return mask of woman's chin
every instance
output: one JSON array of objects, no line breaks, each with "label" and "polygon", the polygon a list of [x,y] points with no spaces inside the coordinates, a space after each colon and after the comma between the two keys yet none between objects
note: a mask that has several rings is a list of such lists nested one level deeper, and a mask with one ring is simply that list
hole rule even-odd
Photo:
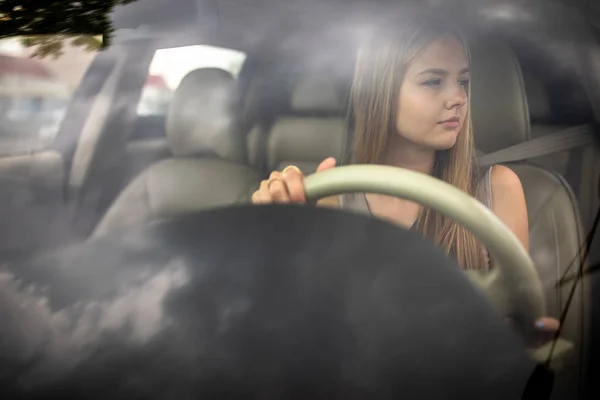
[{"label": "woman's chin", "polygon": [[434,131],[420,137],[419,136],[408,138],[409,137],[398,136],[395,145],[404,148],[409,145],[422,150],[428,150],[441,151],[450,149],[455,146],[458,136],[458,131],[441,130],[443,131]]},{"label": "woman's chin", "polygon": [[455,146],[457,139],[457,133],[453,133],[449,134],[442,135],[436,138],[432,141],[431,146],[434,150],[439,151],[448,150]]}]

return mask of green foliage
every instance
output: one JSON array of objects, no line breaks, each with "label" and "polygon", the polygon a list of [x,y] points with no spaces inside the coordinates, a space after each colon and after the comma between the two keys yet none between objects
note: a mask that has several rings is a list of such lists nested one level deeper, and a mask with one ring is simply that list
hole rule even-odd
[{"label": "green foliage", "polygon": [[[109,16],[115,6],[127,4],[137,0],[81,0],[77,1],[67,0],[0,0],[0,38],[19,36],[23,36],[23,45],[36,47],[36,57],[43,57],[52,56],[56,58],[62,53],[66,40],[71,40],[71,45],[84,47],[87,51],[105,48],[111,44],[113,30]],[[102,35],[101,41],[93,37],[97,35]]]},{"label": "green foliage", "polygon": [[103,41],[93,36],[82,35],[78,36],[54,35],[41,35],[39,36],[28,36],[21,38],[21,44],[27,47],[34,48],[34,52],[30,55],[33,57],[40,58],[46,58],[51,57],[55,60],[63,54],[64,47],[69,45],[79,47],[83,47],[84,51],[88,51],[91,52],[101,50],[103,47]]}]

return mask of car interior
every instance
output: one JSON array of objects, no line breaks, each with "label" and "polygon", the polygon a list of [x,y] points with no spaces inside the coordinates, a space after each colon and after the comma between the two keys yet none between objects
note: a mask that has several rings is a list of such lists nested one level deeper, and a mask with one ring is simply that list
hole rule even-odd
[{"label": "car interior", "polygon": [[[207,40],[183,30],[174,32],[158,25],[152,35],[142,30],[115,42],[113,47],[97,56],[86,73],[63,122],[57,142],[50,151],[0,158],[0,170],[7,179],[0,182],[8,207],[2,213],[12,240],[3,242],[1,254],[7,258],[105,235],[135,226],[225,206],[249,202],[251,194],[270,173],[293,163],[307,175],[312,174],[321,160],[332,155],[343,165],[351,160],[351,127],[346,126],[348,96],[356,47],[348,35],[348,26],[340,15],[338,28],[321,25],[319,18],[275,26],[258,40],[226,32]],[[591,371],[593,294],[590,280],[573,281],[557,288],[555,284],[584,261],[580,250],[598,207],[599,150],[589,146],[508,164],[518,175],[523,185],[529,214],[530,252],[542,281],[549,315],[558,319],[568,306],[561,336],[575,347],[566,355],[556,358],[554,366],[558,372],[553,398],[584,398],[585,389],[581,384]],[[471,112],[478,154],[487,154],[577,125],[594,125],[598,100],[591,95],[585,79],[554,59],[551,48],[560,29],[539,48],[511,33],[511,23],[490,27],[486,35],[472,35],[471,62]],[[189,70],[175,91],[167,115],[142,119],[135,112],[153,55],[161,48],[207,45],[241,50],[247,54],[238,77],[218,67]],[[222,19],[227,20],[235,2],[224,2]],[[527,24],[522,25],[534,36],[542,31]],[[565,46],[569,39],[557,40],[557,46]],[[600,82],[600,73],[590,79]]]},{"label": "car interior", "polygon": [[246,162],[248,156],[244,139],[235,128],[235,114],[232,108],[235,80],[228,72],[218,69],[207,68],[192,71],[185,76],[175,93],[166,120],[166,137],[172,156],[149,166],[133,179],[119,195],[95,229],[92,235],[99,235],[120,228],[173,217],[203,209],[249,201],[249,194],[259,180],[259,173]]}]

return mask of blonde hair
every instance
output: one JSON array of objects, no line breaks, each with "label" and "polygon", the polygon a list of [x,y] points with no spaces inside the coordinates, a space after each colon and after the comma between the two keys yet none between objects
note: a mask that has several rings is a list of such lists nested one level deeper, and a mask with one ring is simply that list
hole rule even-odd
[{"label": "blonde hair", "polygon": [[[431,43],[443,35],[453,35],[461,42],[469,58],[469,52],[466,42],[459,32],[443,20],[427,16],[414,15],[392,25],[379,28],[361,48],[358,55],[350,97],[348,128],[353,131],[354,140],[353,149],[353,162],[360,164],[377,164],[383,161],[384,153],[390,136],[395,134],[398,95],[407,66],[413,59]],[[416,229],[430,238],[449,255],[455,258],[463,269],[482,269],[487,267],[483,245],[468,231],[455,222],[432,210],[423,208],[416,221]],[[451,149],[437,152],[433,173],[433,176],[453,185],[473,196],[476,191],[477,177],[470,115],[467,111],[466,122],[458,135],[457,142]]]}]

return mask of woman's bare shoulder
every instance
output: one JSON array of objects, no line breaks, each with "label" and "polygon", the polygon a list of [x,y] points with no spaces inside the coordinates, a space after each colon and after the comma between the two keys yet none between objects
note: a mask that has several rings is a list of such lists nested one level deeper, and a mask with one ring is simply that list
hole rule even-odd
[{"label": "woman's bare shoulder", "polygon": [[516,173],[511,169],[503,165],[494,165],[491,169],[491,183],[493,191],[506,198],[516,196],[518,202],[524,197],[522,185],[520,180]]}]

